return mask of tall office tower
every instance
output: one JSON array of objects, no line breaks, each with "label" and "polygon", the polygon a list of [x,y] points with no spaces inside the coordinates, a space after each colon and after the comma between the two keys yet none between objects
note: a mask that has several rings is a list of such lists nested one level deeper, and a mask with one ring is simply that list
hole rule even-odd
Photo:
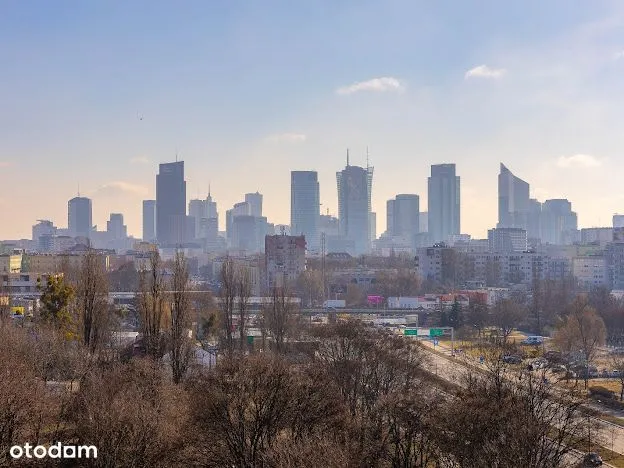
[{"label": "tall office tower", "polygon": [[208,218],[208,204],[207,200],[193,199],[189,201],[188,209],[189,217],[194,218],[194,238],[198,239],[202,238],[202,234],[201,229],[202,223],[205,223]]},{"label": "tall office tower", "polygon": [[541,239],[541,225],[542,207],[542,203],[535,199],[530,199],[529,202],[527,222],[527,235],[528,239],[535,241]]},{"label": "tall office tower", "polygon": [[312,251],[318,250],[319,244],[320,195],[317,171],[291,171],[291,215],[290,232],[294,235],[304,235],[306,240],[308,249]]},{"label": "tall office tower", "polygon": [[68,228],[69,232],[72,237],[83,237],[90,238],[93,227],[92,222],[92,203],[91,199],[84,197],[76,197],[68,201]]},{"label": "tall office tower", "polygon": [[218,218],[217,204],[213,199],[209,189],[208,197],[207,195],[206,202],[207,206],[208,216],[209,219]]},{"label": "tall office tower", "polygon": [[159,164],[159,173],[156,178],[156,228],[157,240],[161,246],[176,246],[185,242],[186,238],[186,183],[184,179],[184,161],[179,162]]},{"label": "tall office tower", "polygon": [[57,234],[57,229],[51,221],[47,220],[38,220],[37,224],[32,226],[32,239],[38,252],[48,252],[52,249],[53,239]]},{"label": "tall office tower", "polygon": [[424,212],[420,212],[419,215],[419,232],[422,233],[428,233],[428,212],[426,211]]},{"label": "tall office tower", "polygon": [[430,240],[435,243],[442,242],[447,242],[449,236],[460,234],[460,177],[456,175],[456,169],[455,164],[440,164],[431,166],[431,175],[428,179],[428,229]]},{"label": "tall office tower", "polygon": [[142,212],[143,216],[143,226],[142,235],[143,241],[152,242],[156,240],[156,200],[144,200]]},{"label": "tall office tower", "polygon": [[393,212],[387,214],[387,220],[393,224],[388,229],[394,236],[400,236],[409,239],[410,243],[413,242],[413,237],[420,232],[419,196],[414,194],[398,194],[394,200],[387,201],[387,208]]},{"label": "tall office tower", "polygon": [[249,193],[245,194],[245,202],[249,203],[250,209],[250,215],[256,217],[262,217],[262,212],[263,196],[258,192],[255,193]]},{"label": "tall office tower", "polygon": [[364,168],[356,166],[350,166],[347,155],[347,165],[344,170],[336,173],[337,177],[338,200],[339,204],[339,218],[341,235],[348,241],[352,241],[354,245],[353,252],[357,255],[368,253],[371,247],[371,198],[373,171],[373,167]]},{"label": "tall office tower", "polygon": [[613,216],[612,223],[612,227],[615,228],[624,228],[624,215],[620,214],[614,214]]},{"label": "tall office tower", "polygon": [[498,228],[518,228],[528,230],[528,218],[530,205],[529,198],[529,184],[511,173],[507,167],[501,163],[498,179]]},{"label": "tall office tower", "polygon": [[107,230],[108,236],[110,240],[121,240],[127,238],[127,227],[124,223],[123,218],[123,214],[117,213],[111,213],[110,216],[109,221],[107,221]]},{"label": "tall office tower", "polygon": [[567,245],[573,244],[578,236],[577,215],[571,208],[571,203],[566,199],[551,199],[544,202],[542,206],[541,225],[541,238],[542,242],[550,244]]},{"label": "tall office tower", "polygon": [[391,199],[386,202],[386,235],[390,236],[394,236],[394,212],[395,200]]}]

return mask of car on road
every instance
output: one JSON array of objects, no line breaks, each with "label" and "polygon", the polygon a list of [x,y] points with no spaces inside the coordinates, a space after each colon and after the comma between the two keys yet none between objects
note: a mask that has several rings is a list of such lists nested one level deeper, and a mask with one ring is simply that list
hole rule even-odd
[{"label": "car on road", "polygon": [[589,452],[583,457],[582,466],[585,467],[592,467],[601,466],[603,465],[603,461],[601,457],[597,453],[593,452]]},{"label": "car on road", "polygon": [[522,341],[521,340],[521,344],[526,345],[539,345],[543,344],[544,340],[544,338],[540,336],[529,336]]},{"label": "car on road", "polygon": [[507,364],[520,364],[522,363],[522,359],[520,356],[516,355],[505,355],[502,357],[502,361]]},{"label": "car on road", "polygon": [[532,362],[528,364],[528,369],[532,371],[544,368],[548,365],[548,361],[542,358],[539,358],[532,361]]}]

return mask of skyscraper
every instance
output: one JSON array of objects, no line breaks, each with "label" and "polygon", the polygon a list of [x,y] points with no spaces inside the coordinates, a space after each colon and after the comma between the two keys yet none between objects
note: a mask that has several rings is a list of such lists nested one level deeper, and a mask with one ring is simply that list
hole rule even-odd
[{"label": "skyscraper", "polygon": [[511,172],[505,165],[501,163],[498,179],[498,228],[518,228],[528,230],[529,204],[529,184],[511,173]]},{"label": "skyscraper", "polygon": [[420,232],[419,219],[419,196],[414,194],[398,194],[395,199],[387,201],[387,221],[392,224],[387,227],[392,236],[400,236],[404,237],[412,242],[414,235]]},{"label": "skyscraper", "polygon": [[152,242],[156,240],[156,200],[144,200],[142,214],[143,212],[143,225],[142,236],[143,240],[148,242]]},{"label": "skyscraper", "polygon": [[68,228],[69,232],[72,237],[85,237],[90,238],[93,227],[92,226],[92,203],[91,199],[84,197],[75,197],[68,201]]},{"label": "skyscraper", "polygon": [[542,205],[541,224],[541,239],[543,243],[563,245],[569,245],[574,243],[578,235],[578,231],[577,214],[572,211],[570,202],[566,199],[553,199],[545,201]]},{"label": "skyscraper", "polygon": [[428,229],[430,240],[435,243],[440,242],[446,242],[449,236],[460,234],[460,177],[456,175],[456,169],[455,164],[440,164],[431,166],[431,175],[428,179]]},{"label": "skyscraper", "polygon": [[314,171],[291,171],[291,215],[290,232],[294,235],[304,235],[309,250],[318,250],[319,242],[320,190],[319,192],[318,174]]},{"label": "skyscraper", "polygon": [[208,218],[208,203],[206,200],[198,199],[193,199],[189,201],[188,209],[189,217],[194,218],[194,224],[195,226],[193,235],[195,239],[201,239],[201,229],[202,225]]},{"label": "skyscraper", "polygon": [[185,242],[186,238],[186,183],[184,179],[184,161],[179,162],[159,164],[159,173],[156,178],[156,228],[157,240],[161,246],[176,246]]},{"label": "skyscraper", "polygon": [[107,221],[107,232],[110,240],[121,240],[127,238],[127,228],[125,224],[124,226],[123,214],[119,213],[111,213],[110,216],[109,221]]},{"label": "skyscraper", "polygon": [[347,165],[344,170],[337,172],[337,183],[339,207],[339,217],[341,234],[345,239],[354,243],[354,254],[359,255],[369,253],[371,246],[371,197],[373,173],[374,167],[363,168],[356,166],[350,166],[347,155]]},{"label": "skyscraper", "polygon": [[245,194],[245,202],[249,203],[250,209],[250,215],[256,217],[262,217],[262,210],[263,196],[258,192],[255,193],[249,193]]}]

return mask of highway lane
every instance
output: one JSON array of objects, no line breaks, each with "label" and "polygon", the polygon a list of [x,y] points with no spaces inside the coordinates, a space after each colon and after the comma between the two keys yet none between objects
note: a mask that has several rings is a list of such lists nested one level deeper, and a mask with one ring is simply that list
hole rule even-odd
[{"label": "highway lane", "polygon": [[[427,353],[428,359],[423,363],[423,367],[430,372],[434,373],[446,380],[464,387],[465,377],[469,369],[469,365],[479,367],[478,362],[470,363],[464,362],[459,358],[454,358],[449,355],[441,355],[433,351],[433,344],[426,342],[422,342],[423,348]],[[624,428],[614,424],[603,421],[597,418],[589,417],[589,420],[594,428],[591,432],[596,431],[596,441],[602,446],[619,454],[624,454]]]}]

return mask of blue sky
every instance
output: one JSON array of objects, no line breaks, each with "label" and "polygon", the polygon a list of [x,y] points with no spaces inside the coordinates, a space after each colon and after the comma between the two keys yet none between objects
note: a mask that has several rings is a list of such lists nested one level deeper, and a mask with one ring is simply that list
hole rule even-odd
[{"label": "blue sky", "polygon": [[480,1],[348,0],[254,1],[222,0],[200,1],[62,2],[6,0],[0,4],[0,187],[0,238],[28,237],[34,220],[47,217],[63,228],[67,222],[66,203],[78,190],[94,200],[94,222],[102,229],[110,212],[123,212],[131,234],[141,236],[141,199],[154,197],[157,163],[174,160],[177,152],[187,165],[188,197],[205,196],[210,183],[221,214],[251,190],[265,194],[265,212],[275,223],[289,223],[289,170],[319,170],[323,211],[337,212],[335,174],[344,165],[346,147],[351,148],[352,164],[364,164],[367,145],[375,171],[373,206],[378,214],[378,233],[385,229],[385,201],[398,193],[418,193],[426,210],[426,181],[430,163],[455,162],[462,181],[462,231],[481,237],[496,221],[496,177],[500,160],[531,185],[532,194],[540,199],[566,197],[572,201],[582,227],[608,225],[613,212],[624,212],[624,195],[618,175],[624,173],[624,131],[624,5],[618,1],[532,0],[521,2]]}]

